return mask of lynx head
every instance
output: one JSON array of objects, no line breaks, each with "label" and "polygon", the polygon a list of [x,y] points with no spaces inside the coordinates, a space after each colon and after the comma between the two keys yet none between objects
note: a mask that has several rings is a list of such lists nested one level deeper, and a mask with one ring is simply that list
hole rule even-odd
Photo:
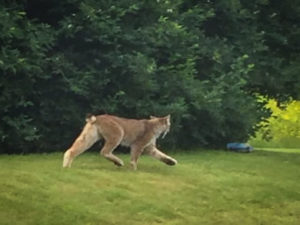
[{"label": "lynx head", "polygon": [[156,120],[158,124],[159,132],[161,135],[162,133],[162,138],[164,138],[169,131],[170,129],[171,124],[170,119],[170,115],[168,115],[164,117],[158,117],[150,116],[151,121],[152,120]]}]

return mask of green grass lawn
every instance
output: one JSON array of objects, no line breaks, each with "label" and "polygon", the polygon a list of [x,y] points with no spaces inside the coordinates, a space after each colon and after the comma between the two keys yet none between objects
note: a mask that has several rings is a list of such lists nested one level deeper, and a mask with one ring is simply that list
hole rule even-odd
[{"label": "green grass lawn", "polygon": [[144,155],[140,158],[138,171],[133,171],[129,168],[129,155],[120,155],[126,164],[124,168],[118,168],[95,153],[86,153],[76,158],[71,169],[61,169],[62,153],[18,156],[20,155],[0,155],[0,224],[15,225],[108,225],[112,224],[129,225],[171,224],[184,225],[214,224],[219,225],[300,225],[300,151],[273,151],[269,149],[246,154],[221,151],[201,151],[190,153],[182,153],[170,154],[178,160],[179,164],[173,168]]}]

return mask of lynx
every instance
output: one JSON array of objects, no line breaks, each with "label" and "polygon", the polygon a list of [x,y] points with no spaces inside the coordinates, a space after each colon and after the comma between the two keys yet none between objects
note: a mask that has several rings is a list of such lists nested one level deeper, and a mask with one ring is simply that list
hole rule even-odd
[{"label": "lynx", "polygon": [[81,133],[70,148],[64,153],[63,167],[71,167],[71,164],[74,158],[88,149],[96,142],[103,138],[105,142],[100,152],[100,154],[118,166],[123,166],[124,164],[122,160],[113,154],[116,147],[120,145],[130,147],[131,151],[131,164],[133,169],[137,170],[137,162],[140,156],[143,152],[163,162],[168,165],[176,165],[177,161],[159,150],[156,146],[156,139],[162,135],[163,139],[168,132],[169,132],[171,123],[170,122],[170,115],[163,117],[155,117],[151,116],[150,119],[144,119],[140,120],[123,118],[107,114],[103,115],[89,115],[86,119],[86,123]]}]

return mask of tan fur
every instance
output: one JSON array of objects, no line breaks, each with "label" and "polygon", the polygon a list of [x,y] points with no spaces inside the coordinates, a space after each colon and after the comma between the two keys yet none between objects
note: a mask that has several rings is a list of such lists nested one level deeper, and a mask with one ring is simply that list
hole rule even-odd
[{"label": "tan fur", "polygon": [[139,157],[144,151],[153,157],[169,165],[173,165],[178,164],[176,160],[165,154],[156,148],[156,140],[162,133],[163,137],[170,129],[170,115],[163,117],[151,117],[151,119],[138,120],[121,118],[116,116],[108,115],[93,116],[93,115],[86,119],[86,124],[82,132],[69,149],[65,152],[64,156],[63,167],[70,167],[74,158],[92,146],[97,141],[103,138],[105,142],[103,147],[99,153],[119,167],[124,165],[123,161],[113,154],[114,149],[119,145],[127,146],[131,148],[131,165],[135,171],[137,168],[137,161]]}]

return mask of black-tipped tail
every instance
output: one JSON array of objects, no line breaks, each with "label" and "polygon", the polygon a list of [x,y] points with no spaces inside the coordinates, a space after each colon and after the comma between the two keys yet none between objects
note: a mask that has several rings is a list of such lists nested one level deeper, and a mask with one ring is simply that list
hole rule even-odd
[{"label": "black-tipped tail", "polygon": [[96,116],[90,113],[86,115],[86,122],[89,123],[94,123],[96,120],[97,119]]}]

